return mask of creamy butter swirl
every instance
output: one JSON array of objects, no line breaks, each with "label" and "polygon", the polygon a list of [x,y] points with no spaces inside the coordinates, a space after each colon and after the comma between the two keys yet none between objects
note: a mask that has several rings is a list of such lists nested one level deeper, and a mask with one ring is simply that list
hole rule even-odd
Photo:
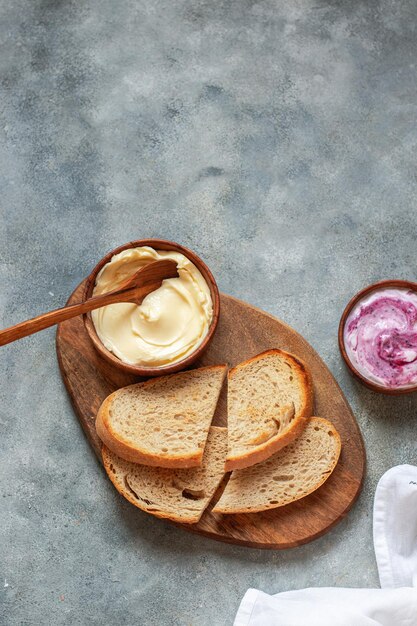
[{"label": "creamy butter swirl", "polygon": [[201,344],[208,332],[213,315],[212,301],[209,287],[197,267],[180,252],[156,250],[150,247],[139,247],[124,250],[116,255],[102,268],[97,277],[93,295],[99,295],[116,289],[127,278],[152,261],[169,258],[176,261],[179,277],[164,280],[160,288],[148,295],[140,306],[130,303],[119,303],[103,307],[92,312],[92,318],[97,334],[107,349],[113,353],[125,363],[152,367],[178,362],[190,354]]},{"label": "creamy butter swirl", "polygon": [[351,311],[346,321],[344,329],[344,342],[348,356],[355,368],[370,381],[383,386],[392,388],[409,387],[417,385],[417,293],[411,290],[390,288],[377,290],[359,302]]}]

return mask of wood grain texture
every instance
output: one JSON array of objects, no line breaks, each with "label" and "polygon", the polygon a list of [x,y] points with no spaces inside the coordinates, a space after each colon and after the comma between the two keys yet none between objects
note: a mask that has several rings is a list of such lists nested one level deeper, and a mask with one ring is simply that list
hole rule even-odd
[{"label": "wood grain texture", "polygon": [[[224,363],[232,366],[262,351],[275,347],[294,353],[305,361],[312,373],[315,397],[315,414],[332,421],[340,434],[342,441],[342,454],[335,471],[321,488],[306,498],[281,508],[253,514],[215,515],[210,510],[221,493],[221,488],[198,524],[192,525],[176,524],[187,530],[218,540],[259,548],[281,549],[298,546],[323,535],[347,514],[360,492],[365,468],[365,450],[357,423],[335,379],[313,348],[292,328],[268,314],[230,296],[222,294],[220,320],[214,339],[201,359],[195,363],[195,367]],[[93,347],[80,317],[61,323],[57,333],[57,351],[61,374],[84,432],[101,462],[100,441],[96,433],[94,423],[99,406],[106,396],[118,388],[142,380],[122,372],[100,357]],[[226,425],[226,388],[224,387],[213,421],[214,425]],[[81,301],[84,288],[83,282],[71,296],[68,304]]]}]

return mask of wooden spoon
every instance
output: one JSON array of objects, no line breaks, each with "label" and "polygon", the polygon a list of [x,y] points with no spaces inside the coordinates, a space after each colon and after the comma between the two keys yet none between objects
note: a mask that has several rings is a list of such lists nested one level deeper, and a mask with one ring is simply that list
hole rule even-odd
[{"label": "wooden spoon", "polygon": [[161,286],[162,280],[178,276],[176,261],[166,259],[148,264],[123,282],[118,289],[99,296],[93,297],[79,304],[70,305],[41,315],[0,331],[0,346],[7,344],[77,316],[110,304],[125,302],[133,302],[139,305],[147,295]]}]

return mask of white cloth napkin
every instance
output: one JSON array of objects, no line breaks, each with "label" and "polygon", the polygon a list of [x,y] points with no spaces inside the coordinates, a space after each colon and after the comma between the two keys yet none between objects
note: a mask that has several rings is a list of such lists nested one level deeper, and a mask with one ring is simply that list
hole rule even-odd
[{"label": "white cloth napkin", "polygon": [[286,592],[271,596],[255,589],[249,589],[244,596],[233,626],[417,626],[417,590],[411,588],[391,589],[310,588],[302,590]]},{"label": "white cloth napkin", "polygon": [[280,593],[272,596],[254,589],[249,589],[242,600],[233,626],[312,626],[417,626],[417,466],[403,465],[390,469],[379,481],[375,494],[373,535],[381,589],[314,588]]},{"label": "white cloth napkin", "polygon": [[373,529],[374,545],[381,587],[386,588],[413,587],[417,588],[417,467],[409,465],[401,465],[388,470],[382,477],[377,486],[374,504]]}]

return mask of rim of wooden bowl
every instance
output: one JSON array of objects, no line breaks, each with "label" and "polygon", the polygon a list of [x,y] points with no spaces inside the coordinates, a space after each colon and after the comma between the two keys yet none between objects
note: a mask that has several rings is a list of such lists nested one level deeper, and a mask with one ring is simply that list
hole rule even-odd
[{"label": "rim of wooden bowl", "polygon": [[164,375],[174,373],[187,368],[199,358],[207,348],[214,335],[218,322],[220,311],[220,296],[216,281],[209,268],[194,252],[179,244],[170,240],[156,239],[152,238],[130,241],[108,252],[97,264],[87,278],[83,295],[83,301],[91,297],[97,276],[102,267],[110,261],[113,256],[127,249],[145,246],[151,247],[157,250],[171,250],[182,253],[198,268],[209,286],[213,305],[213,317],[207,334],[202,343],[190,354],[180,361],[174,363],[161,366],[148,367],[124,363],[104,346],[97,334],[90,313],[84,315],[83,319],[86,330],[97,352],[107,361],[123,371],[142,377],[148,377]]},{"label": "rim of wooden bowl", "polygon": [[392,279],[387,279],[372,284],[366,287],[353,296],[346,306],[342,314],[339,325],[338,336],[339,349],[344,360],[351,373],[363,384],[370,389],[378,393],[389,395],[400,395],[413,393],[417,391],[417,384],[411,387],[392,388],[377,384],[371,381],[359,372],[354,366],[349,358],[345,347],[344,338],[344,328],[347,319],[354,306],[368,294],[375,291],[378,291],[384,288],[394,288],[409,289],[417,293],[417,283],[408,280]]}]

